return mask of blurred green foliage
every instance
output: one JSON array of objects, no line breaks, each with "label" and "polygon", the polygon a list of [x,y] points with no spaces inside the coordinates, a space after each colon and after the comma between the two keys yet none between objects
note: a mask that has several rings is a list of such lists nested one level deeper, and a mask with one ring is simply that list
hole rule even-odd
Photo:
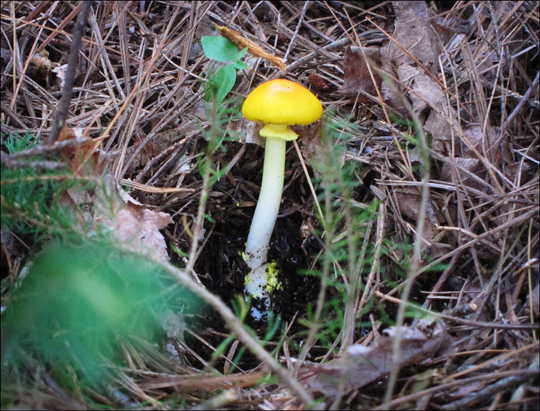
[{"label": "blurred green foliage", "polygon": [[[0,187],[1,193],[1,219],[3,228],[31,237],[37,242],[43,241],[51,236],[72,234],[78,231],[78,225],[73,223],[75,217],[73,211],[60,204],[60,194],[72,187],[78,186],[82,189],[92,187],[95,183],[87,179],[73,177],[68,170],[54,170],[36,169],[29,167],[10,169],[2,167],[1,177],[2,183]],[[3,135],[3,146],[10,155],[37,146],[41,141],[30,132],[23,135],[13,134]],[[31,161],[38,161],[42,157],[37,156],[27,159]]]},{"label": "blurred green foliage", "polygon": [[107,364],[115,361],[118,353],[119,341],[137,337],[154,342],[160,334],[159,315],[167,309],[177,312],[188,305],[195,306],[193,297],[171,280],[169,276],[155,265],[139,256],[119,251],[111,243],[82,241],[78,244],[56,241],[44,249],[32,264],[27,275],[13,292],[2,319],[2,340],[3,362],[15,367],[24,363],[27,354],[41,359],[53,371],[74,369],[81,381],[92,384],[102,382],[107,373]]}]

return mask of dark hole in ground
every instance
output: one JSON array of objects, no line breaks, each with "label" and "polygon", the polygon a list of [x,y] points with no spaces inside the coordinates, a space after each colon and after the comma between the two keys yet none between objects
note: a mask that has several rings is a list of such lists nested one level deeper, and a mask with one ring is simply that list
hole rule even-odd
[{"label": "dark hole in ground", "polygon": [[[303,249],[313,252],[316,248],[309,239],[307,241],[299,234],[303,216],[299,213],[282,218],[278,218],[271,241],[269,253],[269,261],[276,260],[279,268],[279,278],[283,288],[274,292],[272,296],[276,314],[282,315],[282,324],[290,321],[297,312],[299,317],[305,316],[308,303],[315,303],[319,290],[318,277],[300,274],[299,271],[308,270],[312,260]],[[244,278],[249,270],[242,257],[251,219],[244,216],[234,216],[226,220],[217,222],[198,260],[195,269],[201,276],[201,281],[212,292],[216,294],[231,307],[236,295],[243,296]],[[217,312],[209,310],[198,329],[206,329],[205,338],[216,347],[224,340],[223,336],[230,332]],[[246,323],[256,331],[261,338],[268,331],[268,323],[247,318]],[[247,350],[238,365],[247,369],[257,366],[259,361]],[[296,321],[288,334],[292,335],[305,328]],[[191,343],[196,351],[205,350],[198,340]],[[269,347],[273,347],[271,341]],[[292,346],[290,351],[294,353]]]},{"label": "dark hole in ground", "polygon": [[[319,287],[317,277],[309,276],[299,273],[310,268],[311,260],[304,250],[314,250],[313,242],[303,238],[300,231],[303,219],[300,211],[283,218],[278,218],[271,240],[269,252],[269,261],[276,261],[279,269],[279,280],[282,284],[282,288],[275,291],[272,297],[276,313],[281,314],[284,320],[290,319],[297,312],[305,314],[307,303],[315,300]],[[215,227],[198,259],[195,269],[201,276],[204,285],[230,305],[236,294],[243,295],[244,279],[249,270],[242,256],[251,223],[251,218],[233,215],[226,219],[216,222]],[[251,207],[251,213],[246,211],[246,214],[252,214],[255,207]]]}]

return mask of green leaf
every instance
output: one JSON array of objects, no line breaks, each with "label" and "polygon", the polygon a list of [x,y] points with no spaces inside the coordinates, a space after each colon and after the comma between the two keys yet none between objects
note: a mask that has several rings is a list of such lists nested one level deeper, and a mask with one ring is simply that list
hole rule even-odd
[{"label": "green leaf", "polygon": [[238,49],[236,45],[225,38],[220,36],[205,36],[201,38],[201,42],[205,55],[210,59],[214,59],[215,61],[226,62],[231,62],[236,60],[238,52]]},{"label": "green leaf", "polygon": [[212,82],[216,85],[218,89],[217,94],[217,103],[221,104],[227,95],[233,88],[236,80],[236,70],[233,64],[229,64],[220,68],[213,77]]},{"label": "green leaf", "polygon": [[243,69],[247,69],[248,67],[249,66],[245,63],[241,61],[236,61],[233,63],[235,68],[240,70]]},{"label": "green leaf", "polygon": [[247,53],[248,52],[248,48],[247,47],[239,51],[236,57],[237,62],[238,61],[242,59]]}]

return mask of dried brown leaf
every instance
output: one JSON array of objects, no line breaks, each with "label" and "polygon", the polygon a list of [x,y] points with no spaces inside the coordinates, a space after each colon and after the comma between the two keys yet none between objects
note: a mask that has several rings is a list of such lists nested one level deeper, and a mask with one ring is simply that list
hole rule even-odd
[{"label": "dried brown leaf", "polygon": [[500,146],[493,147],[496,138],[494,129],[488,125],[484,130],[480,124],[473,124],[463,128],[463,135],[466,139],[466,144],[463,144],[461,157],[478,158],[478,157],[474,151],[475,150],[494,163],[499,164],[501,160],[501,151]]},{"label": "dried brown leaf", "polygon": [[[110,162],[110,157],[100,150],[94,150],[95,143],[91,142],[78,145],[74,147],[65,148],[61,150],[61,154],[68,163],[70,167],[71,172],[76,175],[88,175],[99,176],[104,172],[105,168]],[[73,139],[79,139],[84,136],[81,129],[72,129],[66,126],[64,126],[60,131],[58,141],[63,141]]]},{"label": "dried brown leaf", "polygon": [[[396,204],[402,216],[404,216],[416,223],[417,223],[421,204],[422,196],[418,193],[396,190],[395,194],[396,198]],[[437,244],[436,239],[442,231],[435,226],[439,224],[437,216],[433,215],[431,219],[426,215],[423,228],[422,236],[425,241],[430,244],[429,253],[432,256],[438,256],[442,255],[442,249]]]},{"label": "dried brown leaf", "polygon": [[65,65],[60,65],[52,69],[52,73],[53,71],[56,75],[59,81],[59,85],[62,90],[65,86],[65,82],[66,74],[68,68],[68,64],[63,64]]},{"label": "dried brown leaf", "polygon": [[[445,20],[442,18],[436,18],[431,20],[431,25],[441,40],[442,44],[447,45],[458,32],[444,23]],[[470,31],[470,24],[469,29]],[[465,27],[462,28],[465,29]]]},{"label": "dried brown leaf", "polygon": [[[487,191],[487,186],[483,184],[474,178],[473,175],[475,175],[480,179],[485,180],[487,174],[484,166],[478,159],[470,158],[454,158],[455,168],[459,177],[458,182],[460,179],[463,185],[485,192]],[[455,182],[452,172],[452,166],[448,163],[445,162],[442,167],[440,179],[443,181]]]},{"label": "dried brown leaf", "polygon": [[[339,90],[342,94],[356,96],[362,91],[372,95],[376,94],[376,87],[380,86],[382,79],[377,73],[376,69],[380,67],[380,47],[368,47],[362,48],[353,46],[346,49],[344,60],[344,82],[343,87]],[[372,67],[372,72],[376,83],[375,85],[369,71],[368,64]],[[364,96],[360,95],[359,100],[360,102],[369,100]]]},{"label": "dried brown leaf", "polygon": [[[482,128],[480,125],[474,124],[476,125],[470,125],[463,128],[463,134],[471,144],[477,151],[482,152],[482,143],[484,138]],[[477,158],[473,150],[469,146],[465,145],[462,150],[461,157]]]},{"label": "dried brown leaf", "polygon": [[[366,347],[359,344],[355,344],[348,348],[342,357],[322,365],[312,365],[307,367],[306,382],[310,388],[329,396],[335,396],[341,384],[345,395],[370,383],[382,378],[390,373],[393,367],[392,354],[394,339],[396,335],[396,327],[391,327],[385,331],[385,335],[379,336],[370,347]],[[401,327],[401,338],[399,367],[409,366],[423,361],[434,356],[441,347],[444,342],[448,342],[449,337],[443,324],[422,319],[418,327]]]},{"label": "dried brown leaf", "polygon": [[425,2],[392,2],[396,13],[395,30],[393,34],[394,41],[390,41],[388,45],[381,49],[381,59],[383,70],[395,74],[402,84],[383,84],[381,88],[384,99],[402,114],[407,115],[406,105],[400,100],[404,89],[403,84],[409,88],[407,94],[412,104],[413,110],[419,114],[427,108],[432,108],[424,125],[424,129],[433,136],[433,149],[438,152],[445,152],[447,144],[452,138],[452,123],[456,130],[460,132],[460,127],[457,123],[455,110],[449,106],[447,99],[447,92],[437,79],[438,69],[438,57],[442,49],[442,45],[438,35],[430,23],[431,13]]},{"label": "dried brown leaf", "polygon": [[[436,74],[438,57],[441,50],[441,45],[430,23],[431,13],[425,2],[407,1],[396,1],[392,3],[396,15],[395,28],[393,35],[396,41],[410,53],[422,64],[429,69],[432,74]],[[392,46],[388,50],[393,61],[396,65],[413,64],[414,62],[402,49],[392,42]]]},{"label": "dried brown leaf", "polygon": [[418,220],[418,216],[419,214],[421,197],[418,193],[404,192],[400,191],[396,191],[395,193],[397,204],[399,208],[400,213],[415,222]]},{"label": "dried brown leaf", "polygon": [[[168,260],[166,242],[159,230],[174,222],[168,213],[158,212],[149,209],[134,199],[121,189],[114,184],[110,175],[106,175],[105,179],[107,190],[110,194],[104,193],[102,189],[97,190],[95,199],[96,209],[94,216],[94,221],[100,222],[112,228],[116,237],[121,241],[131,245],[136,249],[150,251],[160,258]],[[112,197],[111,192],[121,197],[123,201],[111,201]],[[111,214],[111,205],[113,209]]]},{"label": "dried brown leaf", "polygon": [[[169,214],[150,210],[119,188],[109,173],[103,177],[104,184],[96,187],[93,195],[87,190],[71,188],[61,195],[61,203],[68,207],[76,208],[82,205],[95,206],[93,215],[86,213],[82,214],[79,221],[81,225],[92,218],[94,222],[103,224],[111,228],[120,241],[132,244],[137,248],[151,251],[161,258],[168,259],[165,240],[159,230],[174,222]],[[90,142],[73,148],[64,148],[61,153],[68,162],[73,173],[81,169],[81,165],[86,165],[82,170],[86,175],[99,176],[104,172],[108,157],[102,154],[100,150],[94,151],[94,144]],[[80,130],[63,127],[59,135],[59,141],[63,141],[81,137]]]},{"label": "dried brown leaf", "polygon": [[308,77],[308,80],[314,90],[318,91],[321,90],[328,90],[329,86],[327,82],[321,77],[315,73],[310,73]]}]

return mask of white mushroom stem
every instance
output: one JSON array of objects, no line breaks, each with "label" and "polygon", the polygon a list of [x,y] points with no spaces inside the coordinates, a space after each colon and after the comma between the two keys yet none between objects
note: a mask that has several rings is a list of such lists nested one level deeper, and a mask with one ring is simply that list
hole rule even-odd
[{"label": "white mushroom stem", "polygon": [[279,210],[283,188],[285,163],[286,141],[281,138],[275,138],[269,137],[266,141],[262,183],[259,197],[247,241],[246,248],[247,265],[253,270],[246,276],[245,289],[248,296],[260,298],[265,304],[266,308],[270,308],[270,300],[267,288],[268,284],[267,259],[269,244]]}]

